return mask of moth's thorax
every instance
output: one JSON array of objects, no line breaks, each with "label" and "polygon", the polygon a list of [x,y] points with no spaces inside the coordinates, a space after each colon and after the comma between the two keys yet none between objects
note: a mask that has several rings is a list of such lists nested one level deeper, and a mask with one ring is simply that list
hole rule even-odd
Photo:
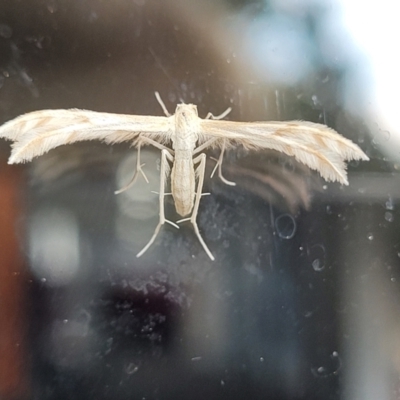
[{"label": "moth's thorax", "polygon": [[173,149],[178,150],[192,150],[196,147],[196,143],[198,139],[198,135],[200,127],[200,121],[198,116],[197,107],[191,104],[179,104],[176,109],[175,116],[175,130],[171,138],[173,143]]}]

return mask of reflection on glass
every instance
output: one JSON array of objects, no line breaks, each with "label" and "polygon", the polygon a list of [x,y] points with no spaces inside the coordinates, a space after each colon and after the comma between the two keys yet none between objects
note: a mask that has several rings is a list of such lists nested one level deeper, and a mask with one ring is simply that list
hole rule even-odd
[{"label": "reflection on glass", "polygon": [[38,210],[32,217],[29,227],[29,238],[30,252],[29,256],[31,261],[32,271],[37,278],[51,286],[61,286],[66,285],[78,275],[81,263],[80,256],[80,241],[78,224],[74,215],[66,209],[53,208]]}]

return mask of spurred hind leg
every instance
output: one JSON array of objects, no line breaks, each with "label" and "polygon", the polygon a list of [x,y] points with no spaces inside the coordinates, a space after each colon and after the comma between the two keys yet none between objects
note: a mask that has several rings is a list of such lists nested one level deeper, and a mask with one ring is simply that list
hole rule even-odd
[{"label": "spurred hind leg", "polygon": [[140,155],[141,143],[138,144],[137,152],[137,156],[136,169],[134,174],[130,182],[126,185],[120,189],[114,192],[115,194],[119,194],[127,190],[131,187],[133,186],[137,179],[139,173],[141,173],[146,182],[149,183],[149,182],[145,174],[142,169],[142,167],[146,164],[141,164],[140,161]]},{"label": "spurred hind leg", "polygon": [[231,186],[236,186],[236,183],[228,180],[222,176],[222,166],[223,158],[225,150],[225,141],[222,146],[220,155],[218,159],[214,159],[213,157],[213,160],[217,161],[217,162],[211,174],[211,178],[212,178],[218,167],[218,176],[222,181],[224,183]]},{"label": "spurred hind leg", "polygon": [[161,144],[149,138],[141,136],[138,140],[137,144],[138,152],[137,156],[136,169],[134,174],[130,182],[122,188],[114,192],[115,194],[119,194],[125,191],[134,185],[137,179],[139,173],[141,173],[147,183],[149,182],[142,168],[145,164],[140,164],[140,151],[142,144],[146,143],[152,145],[161,150],[167,150],[169,154],[174,154],[173,150],[172,150]]},{"label": "spurred hind leg", "polygon": [[159,204],[159,222],[152,237],[145,247],[137,254],[137,258],[144,254],[147,250],[152,244],[156,238],[159,232],[162,225],[166,222],[174,226],[179,229],[179,227],[174,223],[170,221],[165,218],[164,204],[165,190],[165,184],[167,177],[169,168],[168,161],[169,160],[173,163],[174,158],[167,149],[163,149],[161,153],[160,179]]},{"label": "spurred hind leg", "polygon": [[195,201],[192,213],[190,220],[194,228],[195,233],[203,248],[212,261],[215,259],[211,252],[204,241],[201,235],[196,221],[201,197],[202,195],[202,191],[204,180],[206,161],[206,155],[203,153],[198,156],[198,157],[194,159],[194,163],[200,162],[196,172],[197,172],[198,178],[197,190],[196,194]]}]

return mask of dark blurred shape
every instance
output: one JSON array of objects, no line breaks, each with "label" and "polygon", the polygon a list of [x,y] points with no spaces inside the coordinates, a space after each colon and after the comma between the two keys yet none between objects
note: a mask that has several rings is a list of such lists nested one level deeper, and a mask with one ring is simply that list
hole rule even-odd
[{"label": "dark blurred shape", "polygon": [[28,325],[26,316],[27,308],[27,276],[24,270],[24,265],[20,255],[20,248],[15,229],[22,212],[22,204],[19,195],[21,180],[20,169],[3,166],[0,169],[0,185],[1,189],[0,202],[0,398],[8,400],[28,398],[30,383],[30,371],[31,365],[28,350]]}]

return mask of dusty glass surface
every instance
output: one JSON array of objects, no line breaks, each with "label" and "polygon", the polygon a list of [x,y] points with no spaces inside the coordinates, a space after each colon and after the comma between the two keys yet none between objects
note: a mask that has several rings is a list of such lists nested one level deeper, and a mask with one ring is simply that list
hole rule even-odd
[{"label": "dusty glass surface", "polygon": [[[224,167],[226,177],[238,183],[236,187],[225,186],[218,178],[209,179],[218,152],[208,151],[207,178],[198,218],[200,230],[216,259],[213,263],[202,249],[189,224],[178,229],[165,225],[152,247],[139,259],[135,255],[147,243],[157,223],[159,174],[160,152],[147,146],[142,153],[149,185],[141,177],[133,188],[115,197],[114,191],[128,183],[135,169],[136,151],[127,144],[110,146],[92,141],[61,147],[23,166],[8,166],[9,144],[0,142],[0,399],[352,399],[394,399],[399,397],[399,278],[400,256],[399,227],[399,125],[397,117],[398,70],[396,5],[386,0],[374,5],[336,0],[242,1],[147,0],[83,1],[38,0],[0,3],[0,123],[32,110],[70,108],[140,115],[163,115],[153,93],[157,90],[171,113],[179,102],[198,104],[200,117],[233,108],[227,119],[235,121],[278,120],[306,120],[327,124],[360,146],[372,161],[349,164],[349,187],[329,182],[280,153],[233,151],[227,155]],[[179,219],[171,198],[166,198],[166,213],[172,221]]]}]

